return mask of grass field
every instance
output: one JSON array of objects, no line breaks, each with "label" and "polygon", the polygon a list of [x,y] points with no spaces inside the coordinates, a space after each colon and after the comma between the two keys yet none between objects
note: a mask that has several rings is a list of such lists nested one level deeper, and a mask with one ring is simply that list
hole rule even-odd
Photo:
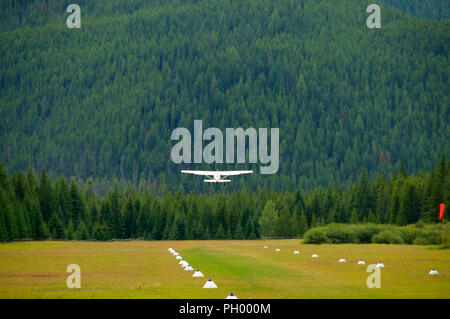
[{"label": "grass field", "polygon": [[[253,298],[450,298],[450,251],[434,249],[422,246],[394,245],[302,245],[299,240],[249,241],[153,241],[105,242],[23,242],[0,244],[0,298],[225,298],[229,292],[235,293],[240,299]],[[381,260],[385,266],[381,271],[381,289],[369,289],[366,285],[366,266]],[[81,289],[68,289],[66,285],[66,267],[70,264],[78,264],[81,268]],[[183,270],[174,257],[166,250],[172,246],[196,269],[200,269],[206,278],[192,278],[193,272]],[[209,277],[218,285],[218,289],[202,289],[203,285]],[[436,268],[440,275],[434,276],[427,275],[430,268]],[[355,264],[362,257],[367,265]],[[340,257],[346,258],[347,263],[337,263]],[[320,258],[311,258],[312,253],[317,253]],[[300,254],[293,255],[295,249],[300,250]],[[275,248],[280,248],[281,252],[275,252]]]}]

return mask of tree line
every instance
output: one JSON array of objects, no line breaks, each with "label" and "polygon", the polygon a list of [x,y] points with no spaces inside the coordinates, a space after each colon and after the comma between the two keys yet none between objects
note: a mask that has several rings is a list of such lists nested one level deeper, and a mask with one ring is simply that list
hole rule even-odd
[{"label": "tree line", "polygon": [[228,194],[218,191],[211,195],[168,191],[164,188],[155,193],[152,189],[140,193],[134,188],[120,190],[116,187],[105,195],[96,194],[89,181],[80,186],[73,178],[70,182],[62,175],[52,182],[44,167],[38,177],[31,167],[26,171],[19,171],[10,176],[0,163],[0,241],[19,239],[59,239],[98,240],[140,238],[152,240],[209,239],[255,239],[263,237],[301,237],[308,229],[333,223],[367,223],[405,225],[419,222],[432,223],[438,222],[439,203],[450,204],[450,163],[442,156],[439,167],[429,173],[422,172],[417,175],[408,175],[403,165],[392,179],[381,173],[373,180],[369,179],[366,170],[362,171],[356,182],[346,189],[337,187],[315,188],[305,191],[297,187],[292,191],[275,191],[264,188],[254,191],[244,189]]}]

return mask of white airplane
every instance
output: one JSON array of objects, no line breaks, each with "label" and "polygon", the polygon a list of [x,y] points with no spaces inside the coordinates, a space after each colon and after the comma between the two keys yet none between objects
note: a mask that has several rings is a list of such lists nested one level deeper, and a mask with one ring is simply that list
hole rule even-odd
[{"label": "white airplane", "polygon": [[185,173],[190,174],[206,176],[209,178],[205,179],[204,182],[219,183],[227,182],[231,182],[231,180],[223,179],[229,177],[227,176],[232,176],[244,174],[249,174],[254,172],[252,170],[238,171],[207,171],[187,170],[182,170],[181,173]]}]

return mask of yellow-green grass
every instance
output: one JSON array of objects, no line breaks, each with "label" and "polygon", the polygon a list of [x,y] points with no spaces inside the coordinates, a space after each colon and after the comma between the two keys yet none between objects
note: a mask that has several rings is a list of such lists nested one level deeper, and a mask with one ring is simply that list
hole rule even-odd
[{"label": "yellow-green grass", "polygon": [[[434,249],[423,246],[393,245],[302,245],[299,240],[256,240],[252,241],[138,241],[116,242],[23,242],[0,244],[0,298],[221,298],[225,298],[231,291],[241,299],[252,298],[450,298],[450,251]],[[369,289],[366,285],[367,277],[371,274],[366,272],[367,265],[381,260],[386,267],[381,269],[381,288]],[[81,289],[69,289],[66,285],[66,267],[70,264],[78,264],[81,268]],[[176,259],[166,250],[172,246],[196,269],[200,269],[206,278],[192,278],[193,272],[183,270]],[[209,277],[219,286],[216,290],[201,288]],[[440,273],[436,276],[428,275],[430,268],[436,268]],[[365,259],[366,265],[357,265],[357,260]],[[341,257],[346,259],[347,263],[337,263]],[[312,258],[312,253],[317,253],[320,258]],[[300,250],[300,254],[294,255],[293,250]],[[281,252],[275,252],[275,248],[280,248]]]}]

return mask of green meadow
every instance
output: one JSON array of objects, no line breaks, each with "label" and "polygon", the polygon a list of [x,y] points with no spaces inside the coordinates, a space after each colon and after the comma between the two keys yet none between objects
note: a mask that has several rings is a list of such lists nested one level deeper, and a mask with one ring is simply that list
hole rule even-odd
[{"label": "green meadow", "polygon": [[[57,241],[0,243],[0,298],[215,298],[224,299],[231,291],[241,299],[266,298],[450,298],[450,251],[427,246],[370,244],[366,245],[302,245],[299,240],[256,240],[230,241],[151,241],[95,242]],[[367,265],[376,263],[382,261],[385,267],[381,269],[381,288],[369,289],[365,283],[370,273],[366,272]],[[81,289],[69,289],[66,285],[66,267],[70,264],[78,264],[81,269]],[[173,248],[196,269],[200,269],[205,278],[192,278],[193,271],[185,271],[168,251],[169,246]],[[217,289],[201,288],[209,277],[218,285]],[[427,275],[433,267],[440,273],[436,276]],[[358,259],[365,259],[366,265],[357,265]],[[337,263],[341,257],[346,258],[346,263]],[[311,258],[313,253],[319,254],[319,258]],[[299,250],[300,254],[293,255],[293,250]]]}]

